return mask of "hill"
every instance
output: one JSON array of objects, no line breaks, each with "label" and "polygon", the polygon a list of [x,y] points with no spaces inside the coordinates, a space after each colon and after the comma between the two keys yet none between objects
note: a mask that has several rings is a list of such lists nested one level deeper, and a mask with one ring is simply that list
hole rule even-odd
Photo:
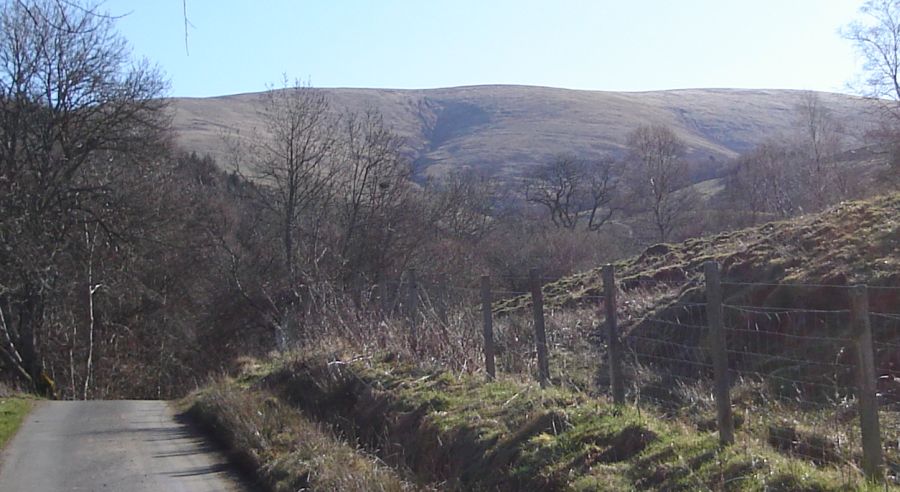
[{"label": "hill", "polygon": [[[422,174],[437,175],[452,169],[467,166],[510,177],[561,152],[572,152],[587,157],[608,153],[622,154],[626,134],[641,123],[668,124],[688,145],[690,158],[698,164],[696,179],[715,176],[723,162],[767,139],[788,137],[795,134],[804,91],[781,90],[697,89],[647,92],[582,91],[543,87],[496,85],[417,90],[367,89],[323,89],[337,111],[375,108],[381,111],[395,130],[406,139],[409,154]],[[188,150],[211,154],[226,168],[230,163],[220,137],[225,130],[234,129],[245,135],[259,124],[260,95],[254,93],[208,98],[176,98],[171,100],[177,141]],[[870,101],[849,95],[818,93],[821,104],[843,123],[843,139],[848,148],[863,146],[865,132],[876,125],[877,114]]]},{"label": "hill", "polygon": [[[626,291],[648,284],[689,284],[702,281],[703,264],[709,260],[717,260],[722,266],[722,277],[725,282],[776,284],[852,285],[859,283],[883,287],[900,287],[900,194],[893,193],[865,201],[842,203],[820,213],[695,239],[673,244],[659,244],[649,247],[639,255],[615,263],[619,283]],[[545,302],[550,306],[572,306],[602,294],[602,270],[598,268],[545,285]],[[499,313],[513,312],[528,306],[529,298],[525,296],[498,302],[494,310]],[[810,295],[810,301],[821,307],[830,305],[830,299]],[[889,300],[879,301],[875,301],[890,308]]]},{"label": "hill", "polygon": [[[725,325],[727,333],[731,368],[747,378],[759,377],[771,384],[780,377],[788,383],[770,391],[779,397],[787,395],[808,404],[824,404],[855,388],[853,328],[847,317],[851,307],[849,286],[867,285],[876,372],[885,406],[900,407],[900,251],[900,192],[862,201],[842,203],[823,212],[672,244],[656,244],[638,255],[615,263],[623,340],[635,358],[663,369],[665,377],[643,390],[671,403],[682,404],[674,379],[702,379],[709,364],[704,264],[711,259],[720,264]],[[602,269],[597,268],[543,286],[545,306],[565,311],[581,306],[595,306],[603,292]],[[519,316],[531,303],[530,295],[496,302],[495,313]]]},{"label": "hill", "polygon": [[[362,459],[377,458],[410,481],[399,485],[386,478],[383,489],[500,490],[884,490],[897,486],[900,469],[900,392],[896,391],[900,330],[900,193],[863,201],[843,203],[821,213],[673,244],[658,244],[618,264],[620,320],[625,346],[626,405],[614,405],[603,395],[608,385],[605,346],[597,304],[602,285],[600,270],[587,271],[544,286],[551,375],[549,388],[530,381],[535,365],[527,296],[496,302],[494,332],[498,377],[484,382],[476,334],[480,317],[462,314],[447,323],[427,316],[420,321],[418,345],[407,345],[408,322],[375,316],[369,321],[357,311],[340,333],[359,331],[354,335],[325,335],[299,350],[270,360],[246,360],[240,373],[202,390],[188,400],[193,416],[224,437],[228,445],[271,480],[302,483],[311,476],[334,480],[336,457],[347,461],[347,448],[360,450]],[[868,284],[874,339],[886,484],[866,483],[862,477],[854,363],[854,334],[847,317],[847,285]],[[710,259],[721,263],[723,278],[735,443],[724,447],[717,440],[705,317],[702,265]],[[324,441],[311,421],[343,442],[323,444],[312,451],[292,443]],[[359,464],[359,475],[342,480],[368,483],[381,470]],[[307,422],[287,428],[283,422]]]}]

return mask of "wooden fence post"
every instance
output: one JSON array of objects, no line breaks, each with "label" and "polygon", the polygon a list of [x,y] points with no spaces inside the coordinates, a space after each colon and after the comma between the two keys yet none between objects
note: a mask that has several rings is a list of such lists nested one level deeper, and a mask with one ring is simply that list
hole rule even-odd
[{"label": "wooden fence post", "polygon": [[878,407],[872,336],[869,316],[867,288],[865,285],[856,285],[849,290],[850,297],[851,321],[856,346],[857,360],[857,393],[863,451],[863,468],[866,476],[871,480],[880,480],[882,476],[882,453]]},{"label": "wooden fence post", "polygon": [[541,387],[545,387],[549,382],[550,377],[548,355],[544,319],[543,301],[541,279],[537,268],[530,268],[530,274],[531,292],[533,308],[535,343],[537,352],[538,362],[539,380]]},{"label": "wooden fence post", "polygon": [[481,297],[482,303],[483,325],[484,348],[485,366],[488,380],[494,380],[496,376],[495,371],[495,362],[493,332],[492,319],[492,297],[490,276],[486,275],[481,275]]},{"label": "wooden fence post", "polygon": [[713,364],[715,382],[714,386],[717,409],[717,420],[720,444],[726,445],[734,443],[734,430],[731,406],[730,389],[728,374],[728,362],[726,338],[723,324],[722,293],[718,262],[708,260],[705,264],[706,292],[706,307],[711,353]]},{"label": "wooden fence post", "polygon": [[604,300],[606,313],[606,321],[608,344],[608,357],[610,384],[614,404],[625,404],[625,391],[621,364],[622,356],[621,345],[617,325],[617,318],[615,272],[613,265],[608,264],[603,267]]}]

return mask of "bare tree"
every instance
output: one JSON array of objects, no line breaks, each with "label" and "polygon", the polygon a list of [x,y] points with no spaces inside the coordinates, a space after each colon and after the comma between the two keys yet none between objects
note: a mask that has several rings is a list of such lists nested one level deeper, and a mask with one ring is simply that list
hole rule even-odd
[{"label": "bare tree", "polygon": [[591,231],[597,231],[612,218],[614,214],[620,210],[621,204],[617,204],[618,194],[618,179],[616,175],[619,165],[612,157],[604,157],[587,163],[586,169],[588,185],[587,201],[588,219],[587,229]]},{"label": "bare tree", "polygon": [[803,152],[807,155],[808,163],[803,166],[806,176],[806,183],[804,197],[809,209],[820,209],[832,201],[836,201],[847,197],[851,194],[849,170],[838,168],[834,159],[841,149],[841,136],[842,126],[834,117],[832,113],[823,103],[817,93],[809,91],[803,94],[801,101],[796,108],[799,114],[800,132],[798,143]]},{"label": "bare tree", "polygon": [[684,159],[685,145],[668,126],[658,125],[640,125],[628,135],[627,144],[629,154],[626,172],[632,206],[637,212],[648,213],[656,233],[656,240],[663,242],[667,241],[673,233],[686,219],[695,206],[696,195],[686,187],[690,185],[687,165]]},{"label": "bare tree", "polygon": [[370,277],[370,280],[383,280],[389,265],[393,249],[398,239],[397,228],[409,207],[411,189],[409,179],[412,174],[411,164],[402,154],[402,141],[384,122],[382,115],[373,110],[360,114],[347,114],[343,119],[340,151],[341,161],[336,183],[336,221],[340,228],[338,246],[341,276],[346,284],[353,275]]},{"label": "bare tree", "polygon": [[[19,368],[17,372],[35,386],[45,379],[41,349],[46,344],[48,311],[58,302],[66,277],[60,274],[62,262],[78,251],[74,246],[87,227],[105,240],[126,234],[113,222],[119,215],[114,190],[119,177],[130,171],[140,149],[158,141],[166,122],[160,97],[166,86],[156,71],[145,64],[131,65],[125,41],[113,30],[112,19],[98,11],[96,6],[48,0],[2,2],[0,14],[0,245],[0,324],[5,362]],[[89,275],[88,284],[98,282]]]},{"label": "bare tree", "polygon": [[476,244],[492,231],[496,224],[508,210],[504,209],[509,200],[509,189],[501,184],[499,180],[471,169],[463,169],[451,172],[442,178],[431,180],[426,187],[430,223],[434,225],[439,234]]},{"label": "bare tree", "polygon": [[596,231],[611,218],[616,209],[613,205],[616,191],[616,180],[613,173],[615,162],[610,157],[588,162],[571,154],[561,154],[544,164],[537,167],[525,180],[525,193],[526,201],[539,205],[546,209],[552,222],[556,227],[575,230],[582,218],[587,217],[587,230]]},{"label": "bare tree", "polygon": [[583,185],[583,174],[581,161],[572,154],[560,155],[543,165],[537,167],[526,181],[526,201],[537,204],[547,209],[551,220],[556,227],[573,229],[577,226],[579,210],[580,189]]},{"label": "bare tree", "polygon": [[863,60],[863,69],[866,87],[864,89],[868,96],[878,98],[886,97],[900,102],[900,28],[900,3],[896,0],[868,0],[859,8],[860,18],[848,24],[842,31],[843,37],[853,43]]},{"label": "bare tree", "polygon": [[859,89],[864,95],[875,98],[891,98],[892,103],[881,106],[884,111],[884,129],[878,131],[886,141],[889,151],[888,169],[884,172],[884,178],[896,186],[900,186],[900,151],[896,143],[900,131],[900,0],[867,0],[859,9],[860,17],[843,28],[842,35],[854,44],[863,62],[862,68],[865,79],[864,86]]},{"label": "bare tree", "polygon": [[267,210],[280,237],[280,259],[283,269],[283,282],[270,290],[267,295],[271,307],[276,314],[276,333],[281,347],[293,333],[303,299],[309,295],[322,253],[321,234],[327,223],[326,210],[333,196],[333,184],[340,169],[335,164],[337,120],[329,110],[329,104],[323,92],[298,82],[291,86],[286,79],[281,89],[272,88],[262,95],[263,105],[259,115],[265,128],[254,132],[249,139],[237,140],[235,155],[239,174],[258,185],[251,188],[258,204]]},{"label": "bare tree", "polygon": [[736,162],[735,167],[726,184],[728,192],[733,200],[745,210],[750,212],[750,222],[755,223],[762,219],[779,218],[787,218],[803,211],[803,197],[806,193],[803,166],[809,160],[798,147],[772,142],[768,142],[759,146],[751,152],[740,157]]}]

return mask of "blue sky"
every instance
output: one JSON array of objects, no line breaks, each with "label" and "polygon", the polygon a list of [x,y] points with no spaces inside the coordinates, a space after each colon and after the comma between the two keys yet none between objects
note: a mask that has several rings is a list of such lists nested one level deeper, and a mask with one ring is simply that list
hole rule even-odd
[{"label": "blue sky", "polygon": [[171,96],[209,96],[258,91],[282,80],[282,74],[323,87],[425,88],[483,84],[526,84],[581,89],[634,91],[708,87],[783,88],[849,92],[845,85],[855,75],[858,65],[852,46],[838,36],[838,29],[854,17],[862,0],[514,0],[316,0],[187,0],[188,48],[186,53],[182,0],[109,0],[102,5],[113,15],[128,14],[117,21],[120,32],[128,39],[136,57],[145,57],[159,65],[171,81]]}]

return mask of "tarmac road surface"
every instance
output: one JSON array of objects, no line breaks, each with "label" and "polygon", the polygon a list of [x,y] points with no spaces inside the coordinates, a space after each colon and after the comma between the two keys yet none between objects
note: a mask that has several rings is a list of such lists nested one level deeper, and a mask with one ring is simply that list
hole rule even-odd
[{"label": "tarmac road surface", "polygon": [[0,492],[109,491],[163,491],[184,492],[249,490],[232,470],[224,456],[217,452],[187,425],[176,420],[173,410],[163,401],[48,401],[37,404],[0,457]]}]

